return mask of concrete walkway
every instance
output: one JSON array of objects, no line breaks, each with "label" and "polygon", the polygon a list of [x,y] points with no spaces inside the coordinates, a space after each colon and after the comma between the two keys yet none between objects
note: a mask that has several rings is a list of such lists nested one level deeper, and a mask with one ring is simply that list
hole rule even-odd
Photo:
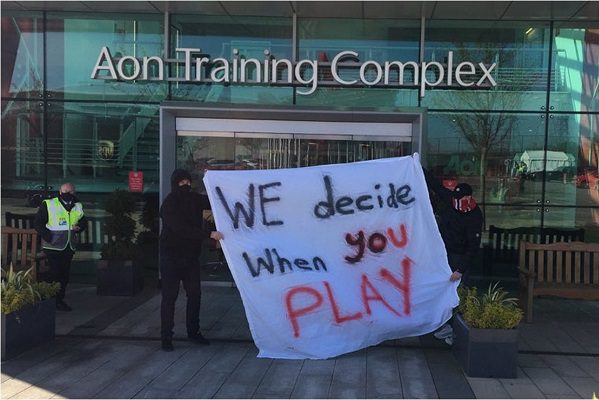
[{"label": "concrete walkway", "polygon": [[14,359],[2,363],[1,398],[360,398],[591,398],[593,392],[599,392],[599,302],[541,299],[535,300],[535,323],[521,325],[518,379],[467,378],[464,374],[448,346],[429,335],[392,341],[329,360],[283,360],[259,359],[249,331],[239,294],[234,287],[203,287],[202,330],[212,341],[211,346],[196,346],[184,340],[184,293],[180,295],[177,303],[174,353],[160,351],[159,330],[160,293],[152,287],[133,298],[97,297],[93,286],[71,285],[67,298],[75,310],[69,313],[57,312],[57,339],[50,344],[33,349]]}]

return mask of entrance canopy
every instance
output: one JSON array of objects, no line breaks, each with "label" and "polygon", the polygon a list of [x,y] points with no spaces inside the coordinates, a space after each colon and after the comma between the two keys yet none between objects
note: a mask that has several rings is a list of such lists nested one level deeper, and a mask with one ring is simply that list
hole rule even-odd
[{"label": "entrance canopy", "polygon": [[176,13],[216,15],[244,15],[289,17],[295,13],[299,17],[387,18],[418,19],[422,17],[428,20],[466,19],[512,20],[519,19],[594,20],[599,12],[599,2],[587,1],[496,1],[472,2],[450,1],[300,1],[133,1],[125,2],[85,1],[2,1],[2,9],[27,11],[113,12]]}]

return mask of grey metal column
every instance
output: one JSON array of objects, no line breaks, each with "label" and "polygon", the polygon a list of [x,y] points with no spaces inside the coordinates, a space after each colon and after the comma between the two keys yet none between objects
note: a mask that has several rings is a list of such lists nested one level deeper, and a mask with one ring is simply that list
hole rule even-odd
[{"label": "grey metal column", "polygon": [[168,110],[161,108],[160,111],[160,157],[159,163],[160,169],[160,205],[170,191],[170,176],[176,165],[176,120],[175,115]]}]

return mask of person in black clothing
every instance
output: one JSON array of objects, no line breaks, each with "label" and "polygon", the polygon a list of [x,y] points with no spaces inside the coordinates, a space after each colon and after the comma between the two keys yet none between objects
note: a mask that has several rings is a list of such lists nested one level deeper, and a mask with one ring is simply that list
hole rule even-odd
[{"label": "person in black clothing", "polygon": [[[439,198],[438,223],[440,232],[446,249],[449,265],[452,271],[450,281],[456,281],[462,278],[472,264],[480,246],[483,221],[483,215],[472,195],[472,187],[466,183],[459,183],[453,191],[444,187],[430,172],[423,168],[428,188],[434,192]],[[444,339],[448,344],[452,344],[453,333],[449,324],[445,324],[435,335],[438,339]]]},{"label": "person in black clothing", "polygon": [[208,197],[191,191],[191,176],[186,170],[176,169],[171,175],[171,192],[164,201],[160,209],[160,216],[162,220],[162,229],[160,237],[160,264],[162,297],[161,306],[161,329],[162,349],[166,351],[173,351],[172,338],[173,334],[175,302],[178,296],[181,280],[187,295],[186,318],[187,336],[193,342],[206,345],[210,343],[200,332],[199,320],[201,297],[201,289],[199,257],[203,240],[208,237],[218,241],[223,238],[222,233],[214,231],[210,233],[203,228],[203,211],[210,208]]},{"label": "person in black clothing", "polygon": [[84,230],[87,225],[82,206],[75,194],[75,187],[70,183],[63,183],[60,188],[58,196],[42,202],[35,217],[34,227],[42,239],[42,247],[47,259],[49,271],[41,277],[47,282],[59,282],[60,288],[56,298],[56,309],[63,311],[71,311],[72,309],[64,300],[70,273],[71,262],[75,252],[79,232]]}]

